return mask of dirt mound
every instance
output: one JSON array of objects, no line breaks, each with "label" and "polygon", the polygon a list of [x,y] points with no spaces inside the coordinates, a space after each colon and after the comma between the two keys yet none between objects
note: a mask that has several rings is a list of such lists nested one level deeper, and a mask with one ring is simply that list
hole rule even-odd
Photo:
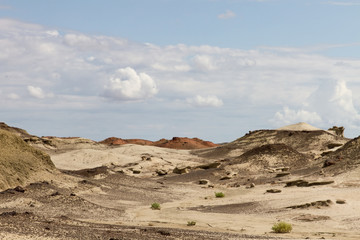
[{"label": "dirt mound", "polygon": [[170,140],[162,139],[158,141],[154,142],[154,146],[169,148],[178,149],[196,149],[209,148],[219,146],[209,141],[205,141],[198,138],[175,137],[174,137]]},{"label": "dirt mound", "polygon": [[288,167],[293,168],[302,167],[306,165],[309,161],[309,157],[305,155],[300,153],[292,148],[284,144],[267,144],[262,146],[254,148],[246,152],[239,157],[234,159],[230,164],[246,164],[247,167],[249,167],[249,170],[256,170],[256,171],[268,168]]},{"label": "dirt mound", "polygon": [[349,139],[338,136],[335,135],[323,130],[302,131],[282,130],[258,130],[256,131],[252,131],[240,138],[234,141],[217,147],[212,149],[199,150],[193,151],[193,154],[209,158],[228,158],[237,157],[250,150],[257,147],[268,144],[285,144],[301,153],[311,155],[315,158],[320,157],[323,152],[336,150],[335,146],[339,147],[346,143]]},{"label": "dirt mound", "polygon": [[55,167],[48,155],[30,146],[26,143],[18,136],[11,132],[4,130],[0,130],[0,148],[1,152],[0,157],[0,189],[4,189],[20,185],[24,185],[30,179],[42,171],[47,170],[55,169]]},{"label": "dirt mound", "polygon": [[209,141],[205,141],[198,138],[175,137],[174,136],[171,140],[163,139],[153,142],[148,140],[136,139],[123,139],[114,137],[110,137],[100,142],[101,143],[109,145],[115,145],[134,144],[141,145],[154,146],[166,148],[179,149],[196,149],[209,148],[219,146]]}]

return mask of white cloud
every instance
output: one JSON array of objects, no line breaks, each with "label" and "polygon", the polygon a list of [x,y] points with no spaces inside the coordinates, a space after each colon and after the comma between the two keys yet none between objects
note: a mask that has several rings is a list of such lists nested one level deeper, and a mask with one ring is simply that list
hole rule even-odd
[{"label": "white cloud", "polygon": [[321,117],[315,112],[310,112],[302,109],[300,110],[294,110],[287,108],[289,107],[284,107],[282,111],[279,111],[275,113],[274,119],[271,120],[276,123],[275,124],[275,125],[280,126],[284,124],[291,124],[299,122],[305,122],[310,123],[312,124],[321,122]]},{"label": "white cloud", "polygon": [[54,94],[50,92],[49,93],[45,93],[41,87],[36,87],[29,85],[31,86],[27,86],[27,90],[30,96],[34,98],[41,99],[54,97]]},{"label": "white cloud", "polygon": [[218,15],[218,18],[221,19],[226,19],[233,18],[237,15],[235,13],[230,10],[227,10],[227,11]]},{"label": "white cloud", "polygon": [[[95,109],[128,108],[128,117],[125,121],[132,121],[135,112],[146,111],[148,106],[137,101],[157,97],[152,102],[154,109],[165,109],[162,114],[172,113],[173,119],[178,119],[179,115],[184,113],[176,110],[180,109],[190,116],[194,108],[190,108],[188,104],[200,107],[220,107],[226,100],[226,106],[216,109],[232,119],[237,119],[243,115],[251,124],[273,118],[279,121],[305,121],[325,126],[342,124],[355,134],[360,126],[358,118],[360,98],[356,93],[360,92],[360,59],[352,59],[322,56],[318,52],[321,46],[316,48],[268,48],[264,47],[250,50],[223,48],[205,45],[201,46],[190,46],[182,44],[166,46],[159,46],[134,42],[121,38],[93,35],[67,31],[57,32],[51,28],[7,19],[0,19],[0,84],[2,109],[16,109],[18,113],[25,109],[53,109]],[[115,105],[113,101],[104,101],[104,99],[119,100]],[[327,79],[344,79],[344,81],[331,81]],[[243,120],[244,128],[251,128]],[[14,101],[16,96],[21,97],[21,101]],[[187,99],[186,104],[178,99]],[[126,100],[129,104],[118,104]],[[219,120],[228,120],[219,116]],[[37,101],[42,98],[47,101]]]},{"label": "white cloud", "polygon": [[279,127],[279,123],[286,124],[301,122],[315,123],[326,128],[333,125],[341,125],[359,128],[360,115],[354,104],[354,100],[352,92],[347,86],[345,80],[323,80],[321,85],[307,98],[304,101],[299,110],[290,109],[289,107],[286,107],[281,111],[276,112],[274,117],[271,121]]},{"label": "white cloud", "polygon": [[35,98],[42,99],[46,97],[45,93],[43,91],[40,87],[28,86],[27,89],[30,95]]},{"label": "white cloud", "polygon": [[145,73],[138,74],[134,69],[129,67],[117,70],[115,77],[110,78],[109,82],[105,85],[104,90],[103,96],[110,99],[127,101],[125,100],[139,100],[146,99],[152,97],[158,93],[158,90],[155,82],[150,76]]},{"label": "white cloud", "polygon": [[355,108],[353,102],[353,97],[352,92],[351,90],[347,88],[346,83],[344,80],[339,80],[338,82],[337,80],[334,90],[334,94],[330,101],[331,102],[335,103],[339,108],[348,113],[354,116],[359,116],[358,112]]},{"label": "white cloud", "polygon": [[204,97],[202,96],[198,95],[193,98],[187,99],[187,102],[195,106],[200,107],[220,107],[223,105],[223,101],[216,96],[208,96]]},{"label": "white cloud", "polygon": [[196,55],[195,57],[194,55],[193,61],[196,69],[198,69],[204,71],[208,71],[215,70],[216,68],[216,66],[211,56],[205,55]]}]

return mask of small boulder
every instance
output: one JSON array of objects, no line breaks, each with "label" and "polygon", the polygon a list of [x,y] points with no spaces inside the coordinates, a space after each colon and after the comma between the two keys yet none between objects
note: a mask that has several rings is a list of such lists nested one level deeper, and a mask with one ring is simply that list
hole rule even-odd
[{"label": "small boulder", "polygon": [[134,169],[132,170],[133,174],[140,174],[141,172],[142,171],[138,169]]},{"label": "small boulder", "polygon": [[346,202],[346,200],[342,199],[337,199],[336,202],[338,204],[345,204]]},{"label": "small boulder", "polygon": [[184,174],[189,172],[189,168],[190,169],[192,168],[188,166],[186,167],[177,167],[179,166],[175,167],[173,170],[173,173],[180,174]]},{"label": "small boulder", "polygon": [[159,176],[162,176],[167,175],[167,171],[163,169],[157,169],[156,172]]}]

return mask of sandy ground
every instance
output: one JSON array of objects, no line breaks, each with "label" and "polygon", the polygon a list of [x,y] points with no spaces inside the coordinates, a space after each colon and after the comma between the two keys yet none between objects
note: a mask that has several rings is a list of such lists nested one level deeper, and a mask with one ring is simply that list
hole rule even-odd
[{"label": "sandy ground", "polygon": [[[325,172],[318,168],[292,172],[288,175],[277,177],[278,172],[248,172],[243,169],[225,167],[227,160],[222,158],[207,158],[194,155],[191,151],[168,149],[148,146],[126,145],[111,147],[89,142],[61,148],[46,148],[59,172],[49,174],[47,181],[31,184],[25,187],[24,191],[8,190],[0,193],[0,239],[170,239],[325,239],[356,240],[360,239],[360,185],[359,181],[360,167],[336,175]],[[321,182],[330,181],[330,184],[305,187],[284,187],[288,181],[300,179],[312,182]],[[275,234],[271,229],[277,221],[285,221],[293,225],[292,233]],[[155,202],[160,204],[161,210],[154,210],[149,207]],[[225,198],[215,198],[215,192],[224,192]],[[176,168],[183,169],[185,173],[179,174],[171,172]],[[279,189],[280,193],[268,193],[269,189]],[[207,184],[199,184],[200,179],[208,180]],[[195,226],[187,226],[190,221],[196,222]],[[221,163],[214,167],[212,163]]]}]

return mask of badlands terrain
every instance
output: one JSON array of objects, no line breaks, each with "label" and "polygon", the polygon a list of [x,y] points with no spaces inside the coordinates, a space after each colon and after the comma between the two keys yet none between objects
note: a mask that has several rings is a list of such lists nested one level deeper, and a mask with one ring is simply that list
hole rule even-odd
[{"label": "badlands terrain", "polygon": [[[343,136],[344,128],[334,127],[328,130],[318,129],[305,123],[300,123],[273,130],[261,130],[251,131],[238,139],[220,145],[198,139],[183,138],[163,139],[156,142],[136,139],[129,140],[117,138],[110,138],[100,142],[82,138],[36,137],[21,129],[0,122],[0,239],[214,239],[336,239],[351,240],[360,239],[360,138],[348,139]],[[293,231],[282,234],[274,233],[271,228],[278,220],[292,224]],[[160,203],[160,210],[151,209],[152,203]],[[221,198],[214,197],[219,191],[226,195]]]}]

